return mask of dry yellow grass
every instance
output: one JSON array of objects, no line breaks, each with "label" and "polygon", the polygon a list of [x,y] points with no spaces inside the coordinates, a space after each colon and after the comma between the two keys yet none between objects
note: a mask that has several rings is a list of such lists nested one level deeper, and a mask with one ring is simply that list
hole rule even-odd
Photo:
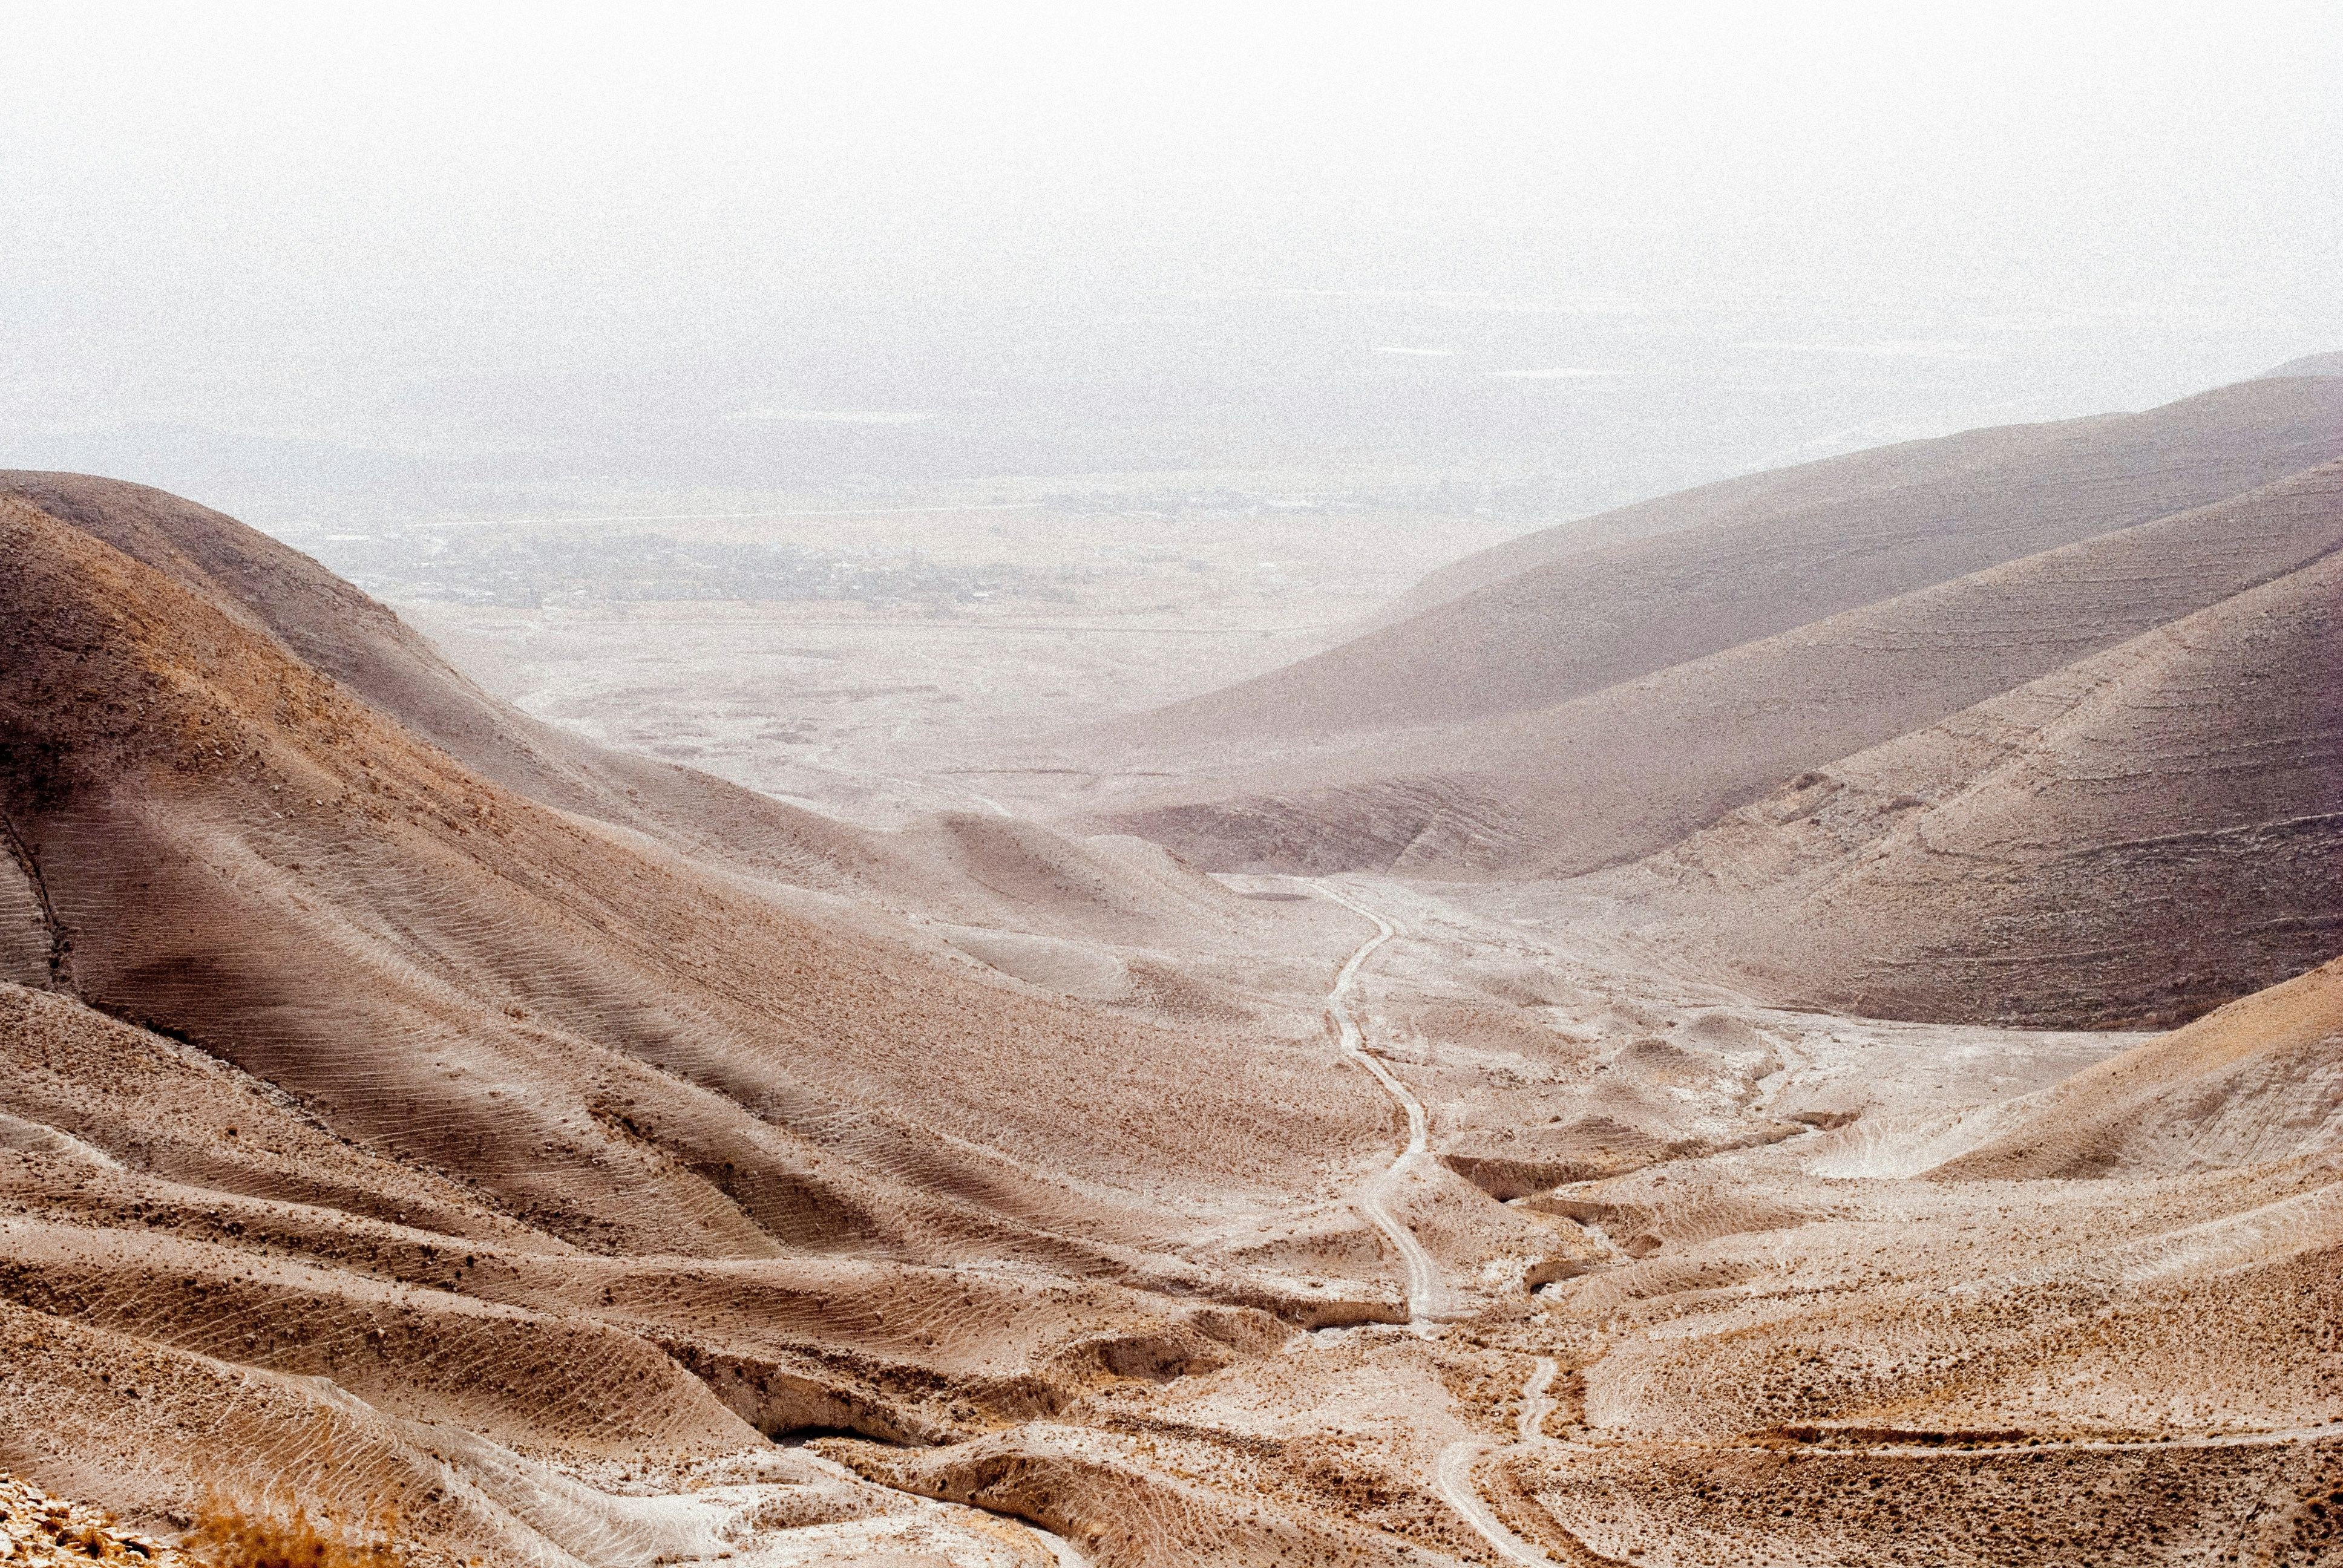
[{"label": "dry yellow grass", "polygon": [[187,1536],[186,1548],[210,1568],[403,1568],[404,1560],[395,1545],[398,1520],[395,1509],[380,1504],[356,1519],[337,1510],[311,1511],[288,1493],[246,1501],[217,1491],[207,1491]]}]

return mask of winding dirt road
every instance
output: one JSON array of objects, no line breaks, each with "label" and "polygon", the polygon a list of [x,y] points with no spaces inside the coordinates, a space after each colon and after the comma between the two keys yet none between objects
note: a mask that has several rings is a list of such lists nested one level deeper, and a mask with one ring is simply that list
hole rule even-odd
[{"label": "winding dirt road", "polygon": [[1481,1495],[1473,1478],[1479,1462],[1492,1452],[1503,1453],[1548,1443],[1543,1424],[1554,1404],[1550,1392],[1559,1366],[1554,1358],[1540,1358],[1524,1387],[1516,1442],[1500,1446],[1475,1438],[1447,1444],[1438,1455],[1434,1480],[1441,1497],[1507,1561],[1545,1568],[1555,1560],[1549,1553],[1521,1539],[1496,1516]]},{"label": "winding dirt road", "polygon": [[1551,1392],[1554,1378],[1558,1375],[1559,1362],[1554,1358],[1543,1357],[1538,1359],[1532,1375],[1523,1390],[1523,1405],[1518,1420],[1518,1446],[1544,1444],[1549,1441],[1544,1430],[1544,1422],[1557,1404]]},{"label": "winding dirt road", "polygon": [[[1325,880],[1310,882],[1318,892],[1373,922],[1376,931],[1352,952],[1339,971],[1327,998],[1327,1012],[1338,1029],[1342,1049],[1368,1070],[1406,1113],[1409,1138],[1395,1162],[1359,1191],[1358,1207],[1397,1250],[1404,1266],[1410,1322],[1423,1329],[1460,1315],[1441,1271],[1408,1228],[1390,1210],[1383,1197],[1428,1151],[1428,1121],[1420,1100],[1379,1059],[1366,1050],[1363,1030],[1348,1003],[1363,968],[1380,948],[1402,933],[1387,917]],[[1443,1499],[1507,1562],[1544,1566],[1555,1561],[1549,1553],[1520,1539],[1492,1511],[1473,1483],[1474,1470],[1485,1454],[1547,1443],[1543,1423],[1554,1407],[1551,1387],[1559,1367],[1553,1358],[1540,1358],[1524,1387],[1517,1442],[1500,1446],[1480,1439],[1463,1439],[1442,1449],[1436,1462],[1434,1483]]]},{"label": "winding dirt road", "polygon": [[1393,1164],[1359,1191],[1358,1207],[1395,1248],[1405,1270],[1405,1296],[1410,1323],[1421,1325],[1453,1320],[1459,1313],[1441,1271],[1409,1229],[1389,1209],[1384,1197],[1428,1150],[1428,1121],[1421,1101],[1381,1060],[1365,1050],[1364,1032],[1347,1004],[1364,963],[1383,945],[1401,933],[1383,915],[1322,879],[1309,883],[1320,893],[1373,922],[1377,930],[1345,960],[1328,995],[1326,1011],[1338,1029],[1342,1050],[1363,1066],[1406,1113],[1408,1133],[1405,1147]]}]

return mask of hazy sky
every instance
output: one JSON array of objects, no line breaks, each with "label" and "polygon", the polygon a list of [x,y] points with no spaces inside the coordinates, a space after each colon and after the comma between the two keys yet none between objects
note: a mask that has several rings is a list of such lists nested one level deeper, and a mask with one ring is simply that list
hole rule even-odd
[{"label": "hazy sky", "polygon": [[[86,419],[106,393],[57,360],[76,347],[132,382],[138,355],[314,377],[319,399],[367,365],[644,354],[686,376],[696,345],[820,322],[830,310],[894,321],[895,351],[914,356],[930,316],[1112,297],[1472,297],[1483,308],[1550,311],[1793,306],[1945,314],[2015,334],[2086,317],[2142,325],[2129,364],[2150,363],[2165,326],[2186,337],[2159,395],[2343,342],[2343,17],[2331,4],[1702,5],[1064,5],[136,6],[9,4],[0,123],[0,327],[14,348],[13,412],[37,381]],[[2124,395],[2077,369],[2077,398]]]}]

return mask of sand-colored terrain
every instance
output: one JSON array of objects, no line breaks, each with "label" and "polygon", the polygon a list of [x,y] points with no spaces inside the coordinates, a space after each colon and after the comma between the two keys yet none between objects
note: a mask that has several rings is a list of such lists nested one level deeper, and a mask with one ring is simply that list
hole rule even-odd
[{"label": "sand-colored terrain", "polygon": [[1722,482],[1503,543],[1433,575],[1413,600],[1419,613],[1350,643],[1256,679],[1148,716],[1131,728],[1149,749],[1210,748],[1248,737],[1337,736],[1541,709],[1611,685],[2005,562],[2212,503],[2343,457],[2343,387],[2331,377],[2290,377],[2245,382],[2144,413],[1970,432]]},{"label": "sand-colored terrain", "polygon": [[2329,618],[2343,525],[2343,381],[2299,377],[2247,383],[2145,414],[1947,438],[1711,487],[1622,515],[1627,540],[1573,550],[1569,528],[1499,549],[1491,560],[1539,563],[1270,677],[1091,736],[1097,779],[1079,820],[1149,836],[1210,868],[1558,882],[1651,859],[1562,895],[1573,908],[1650,900],[1691,924],[1654,939],[1757,983],[1771,998],[1892,1016],[2082,1025],[2177,1021],[2333,955],[2341,665]]},{"label": "sand-colored terrain", "polygon": [[2343,556],[2327,555],[2307,567],[1946,719],[1797,779],[1702,832],[1616,875],[1587,879],[1577,895],[1674,910],[1646,926],[1642,940],[1709,972],[1744,974],[1775,994],[1905,1016],[2097,1022],[2178,1021],[2219,1000],[2276,982],[2343,949]]},{"label": "sand-colored terrain", "polygon": [[1576,796],[1607,832],[1674,831],[1599,871],[1566,857],[1452,882],[1262,856],[1217,876],[1131,832],[1085,835],[983,808],[861,827],[573,736],[493,699],[397,618],[303,558],[192,503],[107,480],[15,474],[0,495],[0,1468],[172,1543],[222,1495],[389,1522],[409,1562],[642,1568],[667,1563],[929,1564],[2302,1563],[2343,1561],[2343,987],[2331,924],[2333,472],[2258,396],[2314,420],[2292,381],[2117,431],[2185,467],[2187,431],[2280,433],[2209,479],[2097,471],[2132,499],[2031,531],[1985,526],[1925,579],[1630,680],[1728,706],[1768,690],[1834,749],[1814,769],[1780,751],[1649,747],[1641,818],[1574,784],[1501,802],[1493,837]]},{"label": "sand-colored terrain", "polygon": [[0,1472],[0,1560],[26,1568],[57,1568],[96,1563],[155,1565],[168,1568],[183,1561],[181,1554],[156,1540],[123,1531],[106,1512],[48,1494],[40,1488]]},{"label": "sand-colored terrain", "polygon": [[[1027,772],[1016,744],[1107,715],[1151,709],[1257,675],[1345,639],[1371,614],[1450,556],[1535,526],[1514,512],[1305,492],[1297,497],[1148,482],[1141,477],[1025,505],[998,499],[897,511],[750,510],[749,500],[683,498],[602,524],[589,518],[416,530],[426,540],[488,539],[531,562],[575,562],[576,591],[501,595],[433,555],[427,581],[386,572],[377,589],[476,679],[533,716],[628,751],[679,761],[764,793],[872,826],[895,827],[932,811],[1015,811],[1054,799],[1061,776]],[[902,554],[985,586],[957,596],[898,590],[864,574],[788,598],[737,582],[665,586],[632,576],[622,546],[651,530],[692,559],[809,550],[850,565]]]}]

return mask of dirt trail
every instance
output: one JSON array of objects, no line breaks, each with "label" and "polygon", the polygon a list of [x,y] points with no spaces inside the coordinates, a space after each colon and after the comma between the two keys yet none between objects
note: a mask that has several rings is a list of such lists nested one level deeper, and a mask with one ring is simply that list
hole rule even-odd
[{"label": "dirt trail", "polygon": [[1391,1212],[1384,1197],[1428,1151],[1428,1121],[1420,1100],[1366,1048],[1363,1030],[1347,1003],[1363,965],[1380,948],[1401,933],[1398,927],[1381,914],[1322,879],[1306,884],[1374,924],[1376,932],[1352,953],[1340,970],[1328,996],[1326,1011],[1338,1029],[1342,1049],[1368,1070],[1406,1113],[1409,1137],[1402,1152],[1390,1167],[1359,1191],[1358,1207],[1397,1250],[1405,1269],[1405,1295],[1411,1324],[1421,1325],[1453,1320],[1459,1312],[1439,1269],[1405,1224]]},{"label": "dirt trail", "polygon": [[1540,1357],[1524,1386],[1516,1442],[1497,1446],[1479,1439],[1464,1439],[1445,1446],[1436,1462],[1435,1483],[1442,1498],[1481,1534],[1504,1561],[1543,1566],[1556,1561],[1550,1553],[1521,1539],[1498,1518],[1482,1496],[1473,1477],[1481,1459],[1493,1452],[1502,1454],[1548,1443],[1543,1423],[1555,1404],[1550,1390],[1559,1370],[1557,1361]]},{"label": "dirt trail", "polygon": [[[1331,884],[1320,879],[1311,884],[1325,896],[1373,922],[1377,930],[1343,963],[1328,995],[1327,1011],[1338,1028],[1342,1050],[1368,1070],[1407,1114],[1408,1137],[1405,1148],[1392,1166],[1360,1191],[1358,1206],[1397,1249],[1404,1263],[1410,1322],[1421,1330],[1460,1314],[1437,1265],[1384,1202],[1384,1195],[1428,1150],[1428,1121],[1420,1100],[1365,1047],[1363,1031],[1348,1003],[1363,968],[1379,949],[1402,933],[1393,921]],[[1443,1500],[1507,1562],[1544,1566],[1554,1559],[1515,1535],[1490,1508],[1473,1480],[1477,1462],[1494,1446],[1482,1439],[1464,1439],[1443,1447],[1436,1460],[1435,1486]],[[1554,1406],[1550,1391],[1559,1365],[1553,1358],[1540,1358],[1524,1387],[1517,1442],[1496,1449],[1496,1452],[1544,1443],[1544,1421]]]},{"label": "dirt trail", "polygon": [[1544,1431],[1544,1422],[1555,1407],[1556,1402],[1551,1392],[1553,1383],[1559,1372],[1559,1362],[1552,1357],[1538,1358],[1531,1378],[1524,1384],[1522,1407],[1518,1422],[1518,1445],[1538,1445],[1550,1441]]},{"label": "dirt trail", "polygon": [[[2262,1432],[2195,1433],[2158,1438],[2039,1438],[1972,1443],[1903,1442],[1798,1443],[1798,1450],[1838,1455],[1875,1455],[1911,1458],[1975,1459],[1981,1454],[2077,1452],[2113,1452],[2169,1451],[2299,1444],[2343,1437],[2343,1420]],[[1776,1440],[1764,1442],[1656,1442],[1642,1440],[1642,1447],[1781,1453],[1786,1445]],[[1564,1446],[1577,1452],[1604,1452],[1618,1444],[1574,1443]]]}]

